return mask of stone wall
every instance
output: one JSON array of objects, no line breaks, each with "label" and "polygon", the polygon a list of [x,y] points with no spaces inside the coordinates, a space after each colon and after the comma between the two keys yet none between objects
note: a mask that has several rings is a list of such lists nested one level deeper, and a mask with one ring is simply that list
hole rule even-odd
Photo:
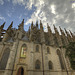
[{"label": "stone wall", "polygon": [[[42,74],[47,75],[75,75],[75,71],[72,70],[70,66],[70,62],[69,62],[68,58],[65,57],[65,50],[64,48],[60,48],[52,46],[49,46],[44,44],[40,45],[42,44],[38,44],[31,42],[27,42],[19,40],[21,41],[17,42],[14,42],[13,47],[11,44],[10,46],[7,44],[5,44],[4,48],[2,43],[2,46],[0,43],[0,52],[4,50],[8,47],[9,47],[11,51],[8,62],[5,72],[1,70],[0,73],[0,75],[8,75],[6,74],[11,75],[11,74],[13,75],[17,75],[17,73],[20,67],[23,67],[24,71],[24,75],[44,75]],[[64,62],[65,68],[63,71],[61,68],[59,58],[57,54],[57,52],[58,48],[61,52],[62,56]],[[27,46],[26,58],[22,58],[20,57],[21,49],[23,44],[26,44]],[[39,60],[41,62],[40,69],[41,70],[36,70],[35,68],[35,64],[36,60]],[[53,65],[52,69],[50,71],[48,64],[49,61],[51,61]],[[39,47],[39,52],[36,52],[36,48],[37,44]],[[47,46],[49,49],[49,54],[47,51]],[[16,53],[16,58],[15,56]],[[10,65],[11,63],[11,67]],[[14,70],[12,69],[14,68]],[[68,74],[67,72],[68,70]],[[13,73],[12,71],[13,70]]]}]

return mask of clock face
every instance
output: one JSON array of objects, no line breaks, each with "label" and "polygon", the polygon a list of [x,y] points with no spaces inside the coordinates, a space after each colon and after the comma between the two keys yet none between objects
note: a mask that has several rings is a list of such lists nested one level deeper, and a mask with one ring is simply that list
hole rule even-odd
[{"label": "clock face", "polygon": [[26,47],[22,47],[21,53],[21,57],[26,57],[26,50],[27,52]]}]

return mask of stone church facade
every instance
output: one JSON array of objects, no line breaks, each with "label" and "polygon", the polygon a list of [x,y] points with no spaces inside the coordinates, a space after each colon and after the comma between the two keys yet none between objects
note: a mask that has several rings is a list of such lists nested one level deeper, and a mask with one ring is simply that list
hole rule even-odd
[{"label": "stone church facade", "polygon": [[5,24],[4,22],[0,27],[0,75],[75,75],[75,70],[72,70],[68,57],[65,57],[65,51],[66,51],[64,47],[62,46],[65,46],[70,42],[72,41],[73,43],[75,40],[75,36],[70,30],[70,34],[65,28],[65,33],[59,26],[61,34],[61,36],[59,33],[56,27],[54,26],[55,33],[52,33],[50,26],[47,23],[48,31],[49,32],[44,32],[42,23],[41,22],[40,20],[40,29],[37,21],[35,26],[34,24],[33,26],[33,21],[31,25],[31,26],[27,32],[25,31],[24,30],[24,18],[23,21],[18,25],[18,29],[13,28],[12,29],[13,21],[10,25],[7,30],[5,30],[3,29]]}]

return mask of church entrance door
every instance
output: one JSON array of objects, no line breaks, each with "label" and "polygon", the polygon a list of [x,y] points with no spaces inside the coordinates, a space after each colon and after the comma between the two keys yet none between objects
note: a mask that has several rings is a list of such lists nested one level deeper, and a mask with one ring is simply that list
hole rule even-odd
[{"label": "church entrance door", "polygon": [[18,70],[18,71],[17,75],[24,75],[24,70],[21,66]]}]

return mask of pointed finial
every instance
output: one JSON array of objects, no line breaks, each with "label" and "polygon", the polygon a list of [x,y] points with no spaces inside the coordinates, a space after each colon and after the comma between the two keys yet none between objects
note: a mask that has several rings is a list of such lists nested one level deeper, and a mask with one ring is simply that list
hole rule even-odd
[{"label": "pointed finial", "polygon": [[32,20],[31,27],[32,29],[33,27],[33,22]]},{"label": "pointed finial", "polygon": [[67,32],[65,28],[64,27],[65,32]]},{"label": "pointed finial", "polygon": [[30,30],[30,25],[29,28]]},{"label": "pointed finial", "polygon": [[11,25],[13,25],[13,21],[12,20]]},{"label": "pointed finial", "polygon": [[53,23],[54,28],[55,32],[57,29]]},{"label": "pointed finial", "polygon": [[60,25],[59,28],[61,28]]},{"label": "pointed finial", "polygon": [[31,24],[33,27],[33,20]]},{"label": "pointed finial", "polygon": [[32,20],[32,24],[33,26],[33,22]]},{"label": "pointed finial", "polygon": [[41,19],[40,22],[41,24]]},{"label": "pointed finial", "polygon": [[61,27],[59,26],[60,31],[62,31]]},{"label": "pointed finial", "polygon": [[69,30],[70,33],[73,37],[73,32],[72,34],[71,30]]},{"label": "pointed finial", "polygon": [[40,28],[42,25],[42,23],[40,19]]},{"label": "pointed finial", "polygon": [[24,22],[24,18],[22,22],[23,24]]},{"label": "pointed finial", "polygon": [[0,28],[4,29],[3,28],[5,24],[5,21],[0,27]]},{"label": "pointed finial", "polygon": [[13,22],[13,20],[7,30],[7,31],[12,28]]},{"label": "pointed finial", "polygon": [[56,28],[54,24],[53,24],[55,31],[56,29]]},{"label": "pointed finial", "polygon": [[42,25],[41,19],[40,21],[40,25]]},{"label": "pointed finial", "polygon": [[50,28],[48,22],[47,24],[47,28]]},{"label": "pointed finial", "polygon": [[53,23],[53,25],[55,29],[55,25]]},{"label": "pointed finial", "polygon": [[69,31],[72,33],[70,29]]},{"label": "pointed finial", "polygon": [[67,35],[69,35],[68,31],[64,28],[65,31]]},{"label": "pointed finial", "polygon": [[47,28],[49,26],[47,22]]},{"label": "pointed finial", "polygon": [[4,22],[3,24],[4,26],[6,22]]},{"label": "pointed finial", "polygon": [[24,22],[24,19],[23,20]]},{"label": "pointed finial", "polygon": [[38,27],[38,21],[36,21],[36,27]]}]

